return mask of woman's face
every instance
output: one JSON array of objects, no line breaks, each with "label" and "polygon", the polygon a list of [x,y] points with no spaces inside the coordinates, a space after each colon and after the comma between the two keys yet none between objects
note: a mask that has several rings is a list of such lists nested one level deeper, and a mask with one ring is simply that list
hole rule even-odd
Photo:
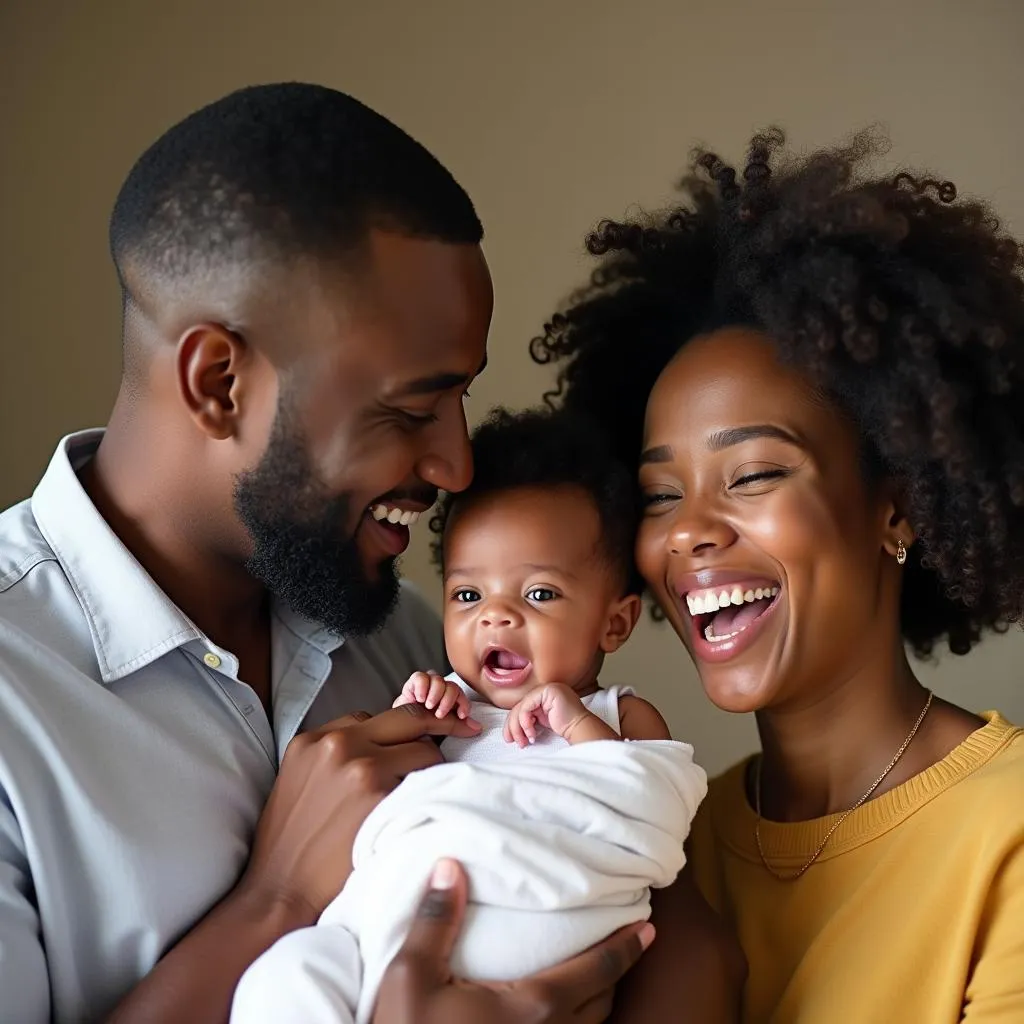
[{"label": "woman's face", "polygon": [[898,644],[898,572],[894,557],[896,515],[882,488],[870,488],[862,475],[858,440],[852,425],[798,373],[781,365],[771,342],[745,328],[728,328],[689,342],[661,376],[649,400],[640,473],[645,510],[637,541],[637,560],[645,579],[694,660],[709,698],[730,712],[810,704],[864,670],[881,645]]}]

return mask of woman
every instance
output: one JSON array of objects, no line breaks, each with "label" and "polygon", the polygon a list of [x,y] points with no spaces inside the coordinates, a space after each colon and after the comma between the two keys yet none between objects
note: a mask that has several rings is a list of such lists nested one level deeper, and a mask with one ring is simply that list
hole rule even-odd
[{"label": "woman", "polygon": [[[1021,622],[1024,597],[1024,292],[1021,251],[981,203],[958,201],[952,184],[908,175],[874,179],[862,169],[877,147],[871,136],[778,168],[781,136],[774,131],[754,138],[742,177],[711,153],[699,156],[687,206],[645,222],[603,223],[588,244],[603,260],[591,283],[533,345],[537,361],[562,361],[557,400],[601,418],[637,466],[646,511],[637,542],[638,563],[659,606],[689,651],[709,699],[726,711],[755,712],[763,750],[714,781],[691,838],[690,860],[699,888],[738,935],[750,966],[741,1011],[745,1021],[1024,1021],[1024,734],[996,714],[976,715],[935,697],[918,682],[905,650],[924,656],[940,645],[966,656],[985,633]],[[617,1020],[647,1020],[671,1013],[673,958],[681,958],[667,897],[654,917],[660,937],[631,976]]]}]

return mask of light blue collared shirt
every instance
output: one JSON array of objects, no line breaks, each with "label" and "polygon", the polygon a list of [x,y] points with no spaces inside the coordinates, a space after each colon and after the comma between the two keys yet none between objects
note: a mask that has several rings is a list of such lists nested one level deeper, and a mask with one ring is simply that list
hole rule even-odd
[{"label": "light blue collared shirt", "polygon": [[279,759],[295,733],[359,708],[375,713],[390,706],[410,672],[424,668],[447,669],[439,620],[418,595],[405,586],[398,607],[381,633],[345,642],[282,607],[275,609],[272,634],[272,724],[251,687],[237,679],[238,659],[203,635],[155,584],[100,516],[78,481],[76,470],[94,454],[102,432],[88,431],[64,438],[32,498],[0,514],[0,1020],[5,1024],[67,1024],[99,1020],[151,969],[162,953],[231,889],[246,861],[253,829],[275,779]]}]

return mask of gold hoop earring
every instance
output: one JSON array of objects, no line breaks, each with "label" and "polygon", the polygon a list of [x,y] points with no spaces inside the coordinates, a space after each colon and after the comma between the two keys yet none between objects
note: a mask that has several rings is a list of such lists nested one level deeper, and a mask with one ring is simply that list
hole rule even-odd
[{"label": "gold hoop earring", "polygon": [[899,538],[897,545],[896,560],[899,565],[904,565],[907,559],[907,550],[903,541]]}]

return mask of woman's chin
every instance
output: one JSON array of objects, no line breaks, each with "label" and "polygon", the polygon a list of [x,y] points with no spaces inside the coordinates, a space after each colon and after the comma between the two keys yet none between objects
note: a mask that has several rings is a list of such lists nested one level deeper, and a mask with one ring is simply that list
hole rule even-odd
[{"label": "woman's chin", "polygon": [[753,713],[768,705],[776,689],[772,680],[746,671],[697,663],[696,667],[706,696],[720,710],[736,714]]}]

